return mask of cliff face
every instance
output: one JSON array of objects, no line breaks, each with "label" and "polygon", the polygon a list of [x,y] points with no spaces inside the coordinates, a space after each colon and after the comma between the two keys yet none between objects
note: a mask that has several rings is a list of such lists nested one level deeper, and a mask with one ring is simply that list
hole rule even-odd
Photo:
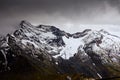
[{"label": "cliff face", "polygon": [[[20,70],[23,70],[23,72],[27,72],[32,71],[31,68],[38,72],[42,75],[58,75],[71,74],[69,75],[75,74],[79,74],[80,79],[80,75],[99,79],[111,77],[118,77],[120,72],[120,38],[117,36],[111,34],[104,30],[97,31],[89,29],[84,30],[83,32],[79,32],[72,34],[68,33],[57,28],[53,26],[44,25],[34,26],[29,23],[30,22],[22,21],[19,26],[21,27],[13,33],[9,34],[4,37],[0,37],[0,68],[1,74],[3,73]],[[28,68],[28,71],[24,71],[24,69],[21,69],[25,67],[25,69]],[[23,65],[24,63],[23,67],[20,65]]]}]

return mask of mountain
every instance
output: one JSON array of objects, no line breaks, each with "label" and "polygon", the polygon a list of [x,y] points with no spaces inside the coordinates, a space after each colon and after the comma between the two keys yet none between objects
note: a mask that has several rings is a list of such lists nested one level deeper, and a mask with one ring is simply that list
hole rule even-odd
[{"label": "mountain", "polygon": [[[29,68],[31,71],[31,67],[36,69],[34,70],[39,71],[41,75],[62,75],[66,74],[68,80],[70,80],[74,77],[70,76],[73,74],[76,74],[80,80],[81,80],[81,77],[87,78],[102,79],[106,78],[119,77],[120,71],[120,37],[111,34],[103,29],[98,31],[90,29],[85,29],[84,31],[71,34],[64,31],[54,26],[46,25],[33,26],[33,25],[26,21],[21,21],[21,22],[18,29],[11,34],[5,35],[7,36],[1,36],[0,39],[0,74],[9,75],[12,71],[12,73],[17,71],[18,73],[22,71],[23,70],[23,72],[29,72]],[[26,70],[27,67],[28,71],[24,71]],[[79,79],[75,79],[73,80],[77,80]],[[21,68],[25,68],[25,70],[24,69]]]}]

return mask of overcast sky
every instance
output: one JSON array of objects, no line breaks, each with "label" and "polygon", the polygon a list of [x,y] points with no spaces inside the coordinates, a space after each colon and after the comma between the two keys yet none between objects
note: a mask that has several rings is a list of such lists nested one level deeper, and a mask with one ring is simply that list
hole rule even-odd
[{"label": "overcast sky", "polygon": [[19,24],[21,20],[26,20],[35,25],[42,24],[53,25],[59,27],[59,28],[72,33],[77,31],[81,31],[87,28],[96,29],[94,30],[104,29],[109,32],[115,34],[120,35],[120,26],[119,28],[120,22],[120,0],[0,0],[0,34],[4,34],[12,32],[17,28],[17,24]]}]

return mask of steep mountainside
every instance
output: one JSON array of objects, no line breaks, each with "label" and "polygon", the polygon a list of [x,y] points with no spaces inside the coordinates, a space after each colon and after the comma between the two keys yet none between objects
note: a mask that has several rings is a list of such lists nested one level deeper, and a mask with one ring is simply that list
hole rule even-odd
[{"label": "steep mountainside", "polygon": [[[21,61],[21,59],[25,60],[27,62],[22,61],[24,65],[24,66],[29,64],[33,67],[39,72],[43,75],[55,75],[71,74],[69,75],[76,74],[80,74],[89,77],[97,79],[109,78],[114,77],[119,77],[120,71],[120,37],[111,34],[104,30],[94,31],[96,30],[87,29],[82,32],[78,32],[73,34],[68,33],[62,30],[61,30],[54,26],[44,25],[34,26],[29,23],[30,22],[25,21],[21,21],[19,29],[17,29],[14,33],[6,35],[5,37],[1,36],[0,39],[0,74],[12,71],[16,66],[20,68],[21,62],[18,64],[19,60]],[[73,78],[69,76],[68,76],[66,77]],[[67,79],[70,80],[72,79]]]}]

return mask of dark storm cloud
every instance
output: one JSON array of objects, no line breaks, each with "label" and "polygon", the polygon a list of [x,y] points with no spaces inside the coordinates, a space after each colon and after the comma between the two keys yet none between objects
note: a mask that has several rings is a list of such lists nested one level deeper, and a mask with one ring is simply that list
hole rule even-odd
[{"label": "dark storm cloud", "polygon": [[[81,24],[115,24],[119,25],[120,19],[120,0],[1,0],[0,3],[0,34],[4,34],[11,31],[14,31],[15,27],[20,21],[24,19],[27,20],[36,25],[41,24],[46,24],[55,25],[61,28],[68,30],[72,29],[73,30],[79,30],[77,29],[80,25]],[[114,33],[117,29],[118,31],[117,26],[114,30]],[[86,28],[88,27],[83,27]],[[93,28],[95,27],[90,27]],[[108,29],[107,27],[106,29]],[[61,26],[63,27],[60,27]]]}]

